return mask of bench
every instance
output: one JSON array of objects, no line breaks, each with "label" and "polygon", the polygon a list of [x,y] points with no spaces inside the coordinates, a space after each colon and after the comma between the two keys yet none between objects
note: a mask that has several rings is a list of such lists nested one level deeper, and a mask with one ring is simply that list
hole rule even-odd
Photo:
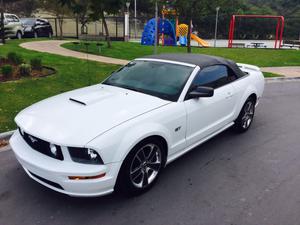
[{"label": "bench", "polygon": [[232,47],[235,48],[245,48],[245,43],[232,43]]},{"label": "bench", "polygon": [[264,44],[266,43],[258,42],[252,42],[252,43],[247,45],[247,48],[252,48],[250,47],[259,48],[266,48],[268,47]]}]

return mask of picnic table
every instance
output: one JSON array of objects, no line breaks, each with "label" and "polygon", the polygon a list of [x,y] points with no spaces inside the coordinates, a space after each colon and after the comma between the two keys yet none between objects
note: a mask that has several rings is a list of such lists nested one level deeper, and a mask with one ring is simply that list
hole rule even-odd
[{"label": "picnic table", "polygon": [[300,49],[300,40],[288,40],[284,41],[283,45],[280,46],[283,47],[296,48]]},{"label": "picnic table", "polygon": [[249,43],[251,44],[246,46],[248,47],[261,48],[265,48],[268,47],[264,44],[266,43],[260,42],[251,42],[253,43]]}]

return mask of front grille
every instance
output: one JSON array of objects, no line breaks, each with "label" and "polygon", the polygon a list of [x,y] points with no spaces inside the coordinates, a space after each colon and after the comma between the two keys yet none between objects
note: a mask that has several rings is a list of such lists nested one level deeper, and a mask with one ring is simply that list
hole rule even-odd
[{"label": "front grille", "polygon": [[62,186],[54,182],[50,181],[35,174],[29,171],[30,174],[34,177],[49,185],[59,189],[64,190]]},{"label": "front grille", "polygon": [[64,159],[63,156],[62,151],[60,146],[56,145],[53,145],[56,147],[56,151],[51,151],[50,144],[49,142],[45,141],[21,131],[19,127],[19,131],[21,135],[27,144],[33,149],[43,154],[48,156],[59,160],[63,160]]}]

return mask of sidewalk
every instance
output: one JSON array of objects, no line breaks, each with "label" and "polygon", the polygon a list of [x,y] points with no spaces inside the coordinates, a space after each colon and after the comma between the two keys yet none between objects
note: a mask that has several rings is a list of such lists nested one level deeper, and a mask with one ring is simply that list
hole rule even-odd
[{"label": "sidewalk", "polygon": [[264,72],[268,72],[285,76],[286,77],[291,78],[300,77],[300,67],[298,66],[292,66],[290,67],[263,67],[260,69]]},{"label": "sidewalk", "polygon": [[[88,54],[70,50],[65,48],[61,47],[61,45],[68,42],[72,42],[73,41],[57,40],[50,40],[48,41],[42,41],[26,42],[21,44],[20,46],[27,49],[32,50],[54,54],[82,59],[86,59],[99,62],[112,64],[123,65],[127,64],[129,61],[125,60],[96,55],[92,54]],[[289,67],[263,67],[260,69],[264,72],[268,72],[285,76],[285,77],[290,78],[300,77],[300,66],[293,66]]]},{"label": "sidewalk", "polygon": [[81,59],[86,59],[99,62],[111,64],[124,65],[128,63],[130,61],[125,60],[107,57],[94,55],[92,54],[88,54],[75,51],[69,50],[60,46],[61,45],[65,43],[71,42],[73,41],[71,41],[49,40],[51,41],[42,41],[26,42],[21,44],[20,46],[26,49],[42,52],[65,56],[78,58]]}]

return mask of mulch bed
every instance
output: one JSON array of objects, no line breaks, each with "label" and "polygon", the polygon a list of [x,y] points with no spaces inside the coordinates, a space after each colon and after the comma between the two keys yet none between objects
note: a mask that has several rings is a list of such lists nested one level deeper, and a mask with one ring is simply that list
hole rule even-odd
[{"label": "mulch bed", "polygon": [[8,140],[0,140],[0,148],[5,147],[7,144],[8,146]]},{"label": "mulch bed", "polygon": [[[13,81],[18,80],[22,78],[25,78],[25,76],[21,76],[20,75],[18,70],[18,66],[13,64],[9,63],[6,61],[1,60],[0,63],[0,67],[3,67],[1,66],[10,64],[13,68],[13,72],[12,76],[8,77],[4,77],[0,72],[0,83],[2,82]],[[50,67],[43,66],[41,70],[32,70],[30,76],[26,76],[26,77],[31,77],[35,78],[40,77],[44,77],[55,74],[56,72],[56,70]],[[0,71],[1,73],[1,69]]]}]

